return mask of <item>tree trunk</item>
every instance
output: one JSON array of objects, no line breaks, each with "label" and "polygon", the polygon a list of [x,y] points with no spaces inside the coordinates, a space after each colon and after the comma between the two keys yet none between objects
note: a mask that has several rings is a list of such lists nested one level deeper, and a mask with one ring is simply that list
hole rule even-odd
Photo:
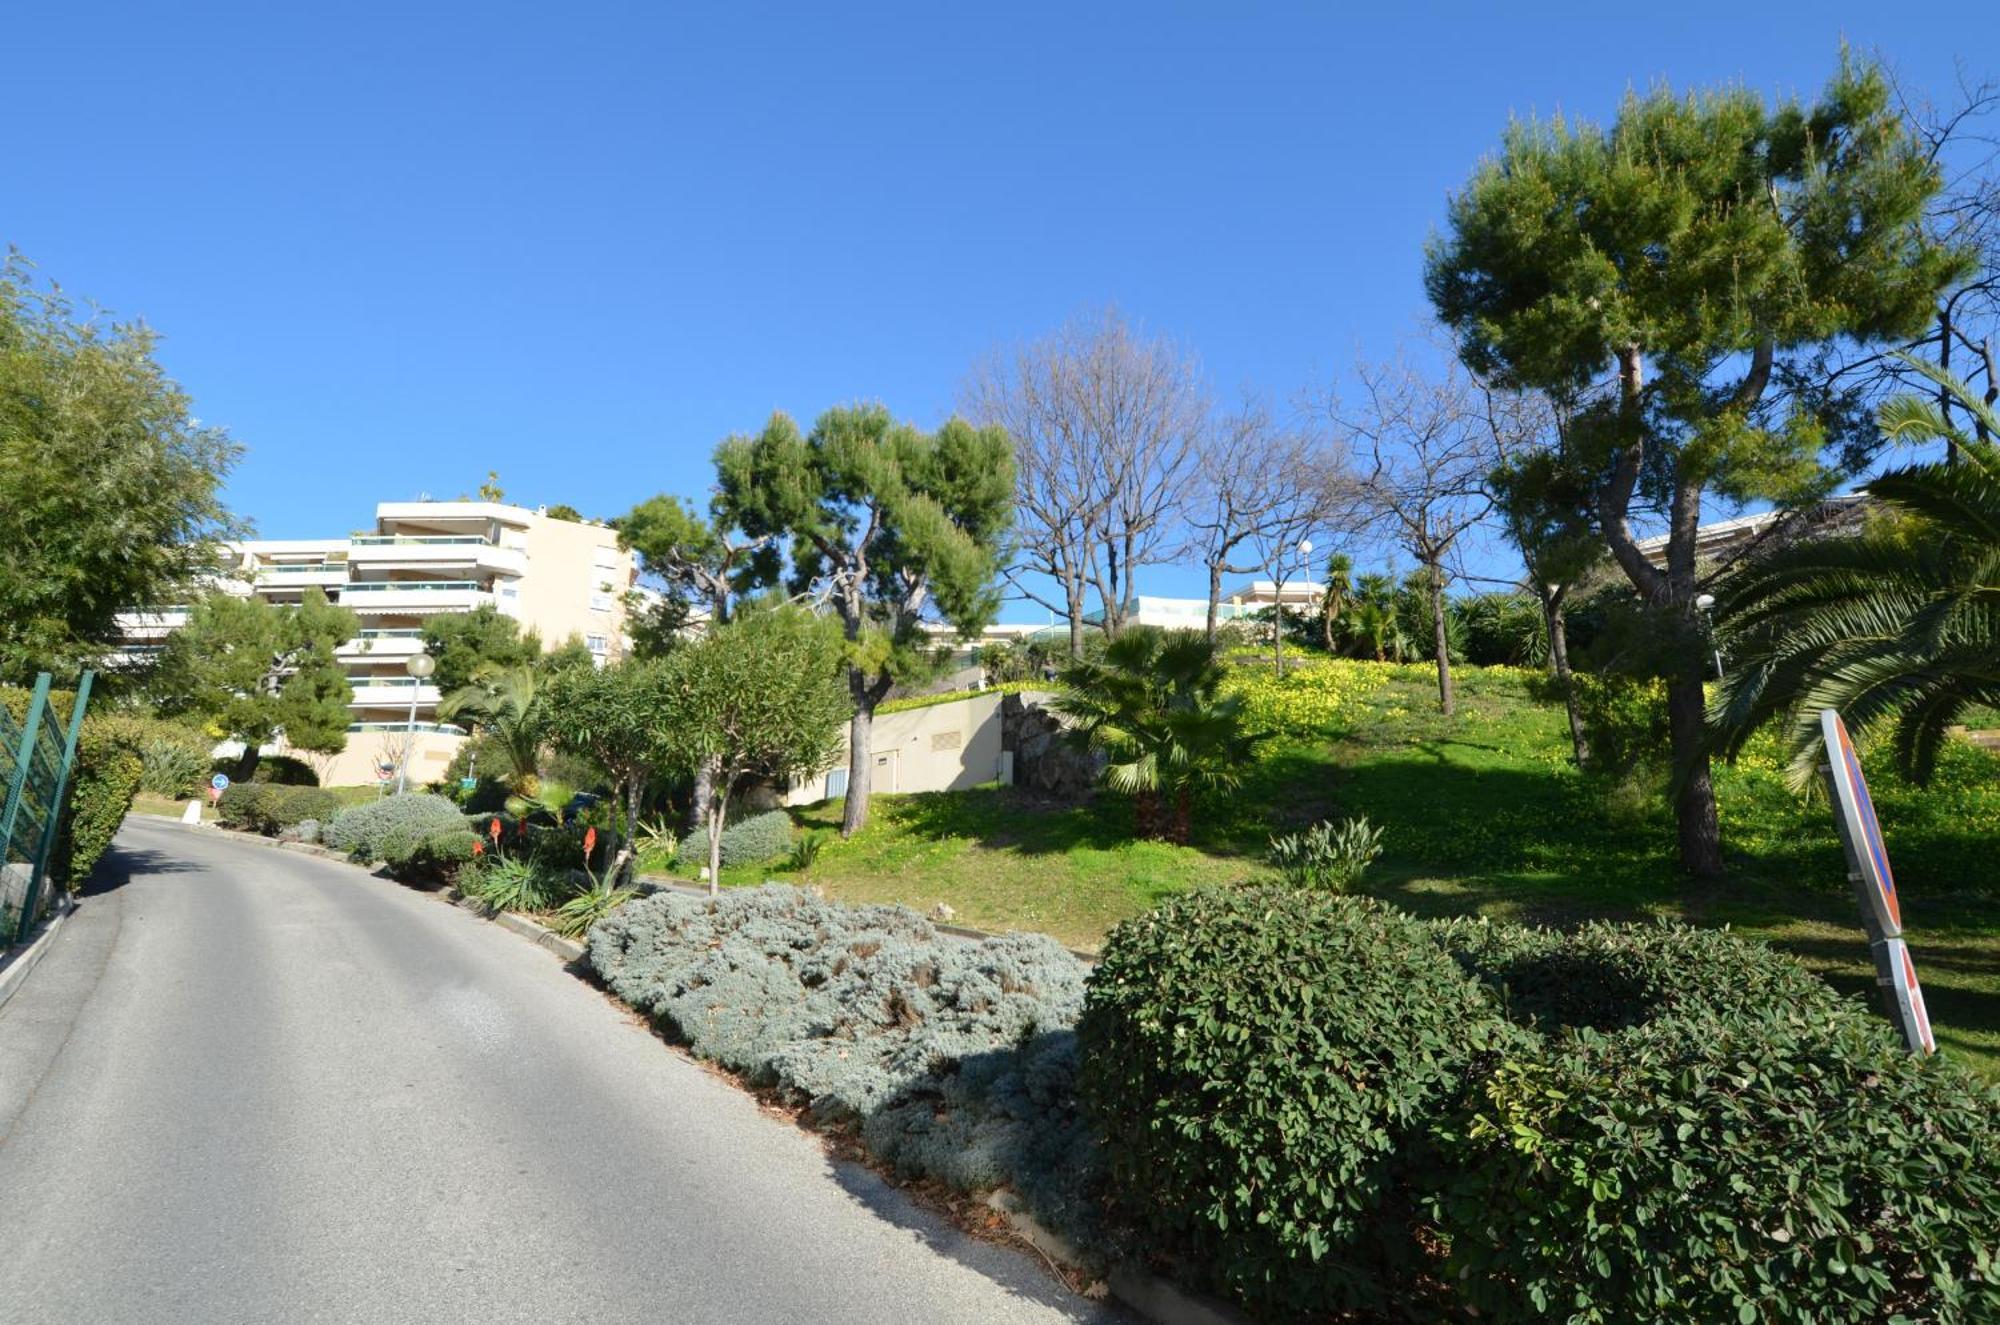
[{"label": "tree trunk", "polygon": [[1135,835],[1143,840],[1150,840],[1160,836],[1157,792],[1148,790],[1141,790],[1134,793]]},{"label": "tree trunk", "polygon": [[1284,627],[1282,596],[1283,582],[1276,582],[1274,596],[1276,600],[1272,608],[1272,627],[1274,650],[1274,674],[1277,679],[1282,679],[1284,672],[1283,639]]},{"label": "tree trunk", "polygon": [[1683,671],[1668,683],[1669,722],[1675,769],[1675,794],[1679,855],[1682,867],[1699,878],[1713,878],[1723,872],[1718,818],[1711,776],[1711,761],[1705,741],[1705,701],[1699,668]]},{"label": "tree trunk", "polygon": [[1083,636],[1085,608],[1085,596],[1083,583],[1079,580],[1066,587],[1066,597],[1070,642],[1069,647],[1071,659],[1081,659],[1084,654]]},{"label": "tree trunk", "polygon": [[238,758],[232,778],[234,782],[245,783],[250,781],[260,760],[259,742],[246,740],[244,750]]},{"label": "tree trunk", "polygon": [[726,793],[722,795],[711,795],[711,802],[706,812],[708,833],[709,863],[708,892],[712,896],[719,894],[720,842],[724,826],[727,798]]},{"label": "tree trunk", "polygon": [[1212,642],[1215,638],[1217,626],[1222,575],[1220,563],[1211,563],[1208,568],[1209,576],[1205,633],[1208,640]]},{"label": "tree trunk", "polygon": [[866,825],[872,788],[872,719],[875,709],[889,688],[889,678],[885,676],[868,681],[859,670],[849,669],[850,692],[855,704],[855,713],[850,722],[850,748],[849,775],[843,810],[841,837],[850,838]]},{"label": "tree trunk", "polygon": [[1175,796],[1172,822],[1169,836],[1171,841],[1179,845],[1187,845],[1191,834],[1192,808],[1191,793],[1184,787],[1177,790]]},{"label": "tree trunk", "polygon": [[1588,743],[1584,733],[1575,693],[1574,680],[1567,652],[1565,613],[1560,594],[1550,594],[1538,584],[1538,594],[1541,598],[1549,637],[1551,669],[1561,691],[1571,735],[1575,761],[1580,770],[1588,764]]},{"label": "tree trunk", "polygon": [[1456,709],[1450,668],[1448,630],[1446,625],[1442,570],[1436,561],[1427,562],[1434,631],[1434,645],[1441,714],[1451,717]]},{"label": "tree trunk", "polygon": [[[615,887],[625,880],[626,873],[635,862],[639,808],[643,790],[642,780],[636,777],[627,780],[624,797],[626,817],[625,832],[618,851],[605,873],[607,887]],[[588,859],[584,864],[588,870]]]},{"label": "tree trunk", "polygon": [[712,777],[712,762],[705,758],[698,765],[694,774],[691,798],[683,826],[683,832],[690,834],[705,828],[707,808]]}]

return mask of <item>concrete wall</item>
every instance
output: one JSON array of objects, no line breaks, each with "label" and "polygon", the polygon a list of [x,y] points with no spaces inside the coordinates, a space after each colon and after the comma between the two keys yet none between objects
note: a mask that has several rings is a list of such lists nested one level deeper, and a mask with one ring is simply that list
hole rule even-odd
[{"label": "concrete wall", "polygon": [[[871,744],[875,765],[873,791],[880,793],[905,793],[965,789],[1000,779],[1002,746],[1001,694],[987,693],[960,700],[875,716]],[[828,798],[829,774],[823,774],[795,787],[782,799],[785,805],[809,805]],[[844,778],[849,760],[844,732],[840,754],[831,774],[837,783]]]},{"label": "concrete wall", "polygon": [[527,567],[518,582],[519,598],[513,612],[525,627],[539,631],[546,648],[557,648],[572,636],[604,638],[606,658],[615,658],[622,650],[624,611],[622,597],[634,584],[634,556],[620,549],[615,530],[531,514],[526,536]]}]

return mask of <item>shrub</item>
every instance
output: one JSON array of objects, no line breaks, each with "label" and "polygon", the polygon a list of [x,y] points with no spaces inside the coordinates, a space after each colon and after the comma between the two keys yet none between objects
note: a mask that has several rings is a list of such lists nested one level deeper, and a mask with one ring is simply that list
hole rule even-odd
[{"label": "shrub", "polygon": [[1446,1170],[1435,1205],[1456,1292],[1486,1320],[1755,1321],[1977,1320],[2000,1309],[1994,1257],[2000,1234],[2000,1090],[1980,1086],[1951,1061],[1907,1056],[1882,1020],[1836,993],[1790,958],[1721,933],[1678,926],[1589,926],[1571,936],[1461,920],[1437,927],[1442,943],[1503,998],[1512,1016],[1541,1033],[1485,1073],[1461,1118],[1438,1132]]},{"label": "shrub", "polygon": [[[80,732],[71,783],[49,866],[49,876],[74,889],[84,881],[114,837],[138,790],[143,772],[143,747],[166,732],[180,732],[178,725],[92,707]],[[27,689],[0,686],[0,698],[17,722],[24,721],[33,694]],[[60,721],[66,722],[74,697],[73,691],[51,690],[50,703]]]},{"label": "shrub", "polygon": [[721,835],[720,846],[721,862],[723,866],[764,864],[783,856],[790,850],[793,833],[792,819],[784,810],[772,810],[747,816],[726,827]]},{"label": "shrub", "polygon": [[527,912],[544,911],[557,904],[565,885],[561,879],[539,870],[525,858],[483,858],[474,869],[461,872],[458,881],[460,890],[500,910]]},{"label": "shrub", "polygon": [[1369,899],[1276,889],[1233,889],[1190,893],[1114,929],[1090,981],[1089,1001],[1079,1028],[1082,1101],[1099,1129],[1122,1215],[1160,1250],[1259,1311],[1286,1316],[1380,1307],[1402,1284],[1415,1257],[1407,1141],[1453,1106],[1475,1054],[1523,1037],[1493,1014],[1482,990],[1415,920]]},{"label": "shrub", "polygon": [[[1659,680],[1616,673],[1574,673],[1571,681],[1590,754],[1590,769],[1617,777],[1631,776],[1664,762],[1669,747],[1664,685]],[[1551,678],[1534,687],[1535,694],[1560,702],[1561,693]]]},{"label": "shrub", "polygon": [[1340,660],[1325,660],[1296,664],[1281,678],[1266,670],[1242,667],[1232,668],[1225,682],[1225,692],[1242,696],[1247,722],[1253,729],[1292,738],[1323,738],[1348,733],[1367,712],[1367,701],[1388,683],[1389,671],[1378,664]]},{"label": "shrub", "polygon": [[1347,892],[1358,882],[1370,864],[1382,854],[1382,830],[1372,827],[1364,817],[1351,817],[1337,827],[1330,822],[1317,823],[1303,832],[1271,839],[1269,854],[1271,862],[1291,886],[1330,892]]},{"label": "shrub", "polygon": [[2000,1195],[2000,1091],[1978,1085],[1950,1060],[1912,1058],[1856,1009],[1775,1008],[1714,1022],[1667,1017],[1614,1035],[1569,1035],[1544,1059],[1511,1059],[1494,1072],[1455,1152],[1457,1179],[1440,1204],[1457,1291],[1488,1320],[1779,1321],[1991,1320],[2000,1303],[1994,1263]]},{"label": "shrub", "polygon": [[275,788],[253,783],[233,783],[222,792],[216,803],[217,818],[223,827],[244,831],[260,831],[263,802]]},{"label": "shrub", "polygon": [[160,722],[158,733],[144,740],[140,747],[142,766],[140,789],[153,795],[179,800],[199,795],[209,774],[211,740],[190,728],[174,729],[172,724]]},{"label": "shrub", "polygon": [[[401,857],[389,856],[389,863],[400,879],[451,884],[461,872],[479,857],[475,849],[480,839],[471,831],[462,827],[427,831],[407,848],[399,848]],[[401,829],[392,832],[390,837],[400,839]]]},{"label": "shrub", "polygon": [[[446,798],[420,793],[387,797],[343,810],[328,823],[325,835],[327,844],[360,860],[383,859],[384,838],[392,829],[406,827],[423,830],[437,830],[462,826],[465,821],[457,807]],[[411,845],[422,836],[422,832],[410,836]]]},{"label": "shrub", "polygon": [[824,836],[817,833],[808,833],[799,837],[792,847],[787,859],[787,868],[798,873],[808,873],[816,862],[824,844]]},{"label": "shrub", "polygon": [[273,836],[306,819],[324,823],[341,811],[341,800],[332,792],[317,787],[254,783],[233,783],[223,791],[217,802],[217,815],[223,826]]},{"label": "shrub", "polygon": [[908,1176],[929,1176],[969,1190],[1011,1183],[1047,1224],[1087,1239],[1094,1208],[1087,1194],[1096,1165],[1094,1145],[1074,1105],[1075,1044],[1070,1029],[1082,1005],[1084,968],[1079,960],[1042,935],[1011,935],[974,944],[941,937],[921,916],[899,906],[840,907],[790,887],[768,886],[704,899],[664,891],[624,905],[590,929],[588,960],[617,996],[655,1018],[694,1051],[831,1118],[856,1121],[869,1148]]}]

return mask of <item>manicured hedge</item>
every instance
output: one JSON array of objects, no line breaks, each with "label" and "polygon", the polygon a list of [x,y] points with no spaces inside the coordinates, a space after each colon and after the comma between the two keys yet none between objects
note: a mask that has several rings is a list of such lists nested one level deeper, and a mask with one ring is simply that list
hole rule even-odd
[{"label": "manicured hedge", "polygon": [[479,854],[480,839],[473,831],[461,827],[421,829],[399,826],[385,834],[382,850],[383,857],[392,874],[405,882],[451,883],[461,869],[470,864]]},{"label": "manicured hedge", "polygon": [[1438,1195],[1439,1233],[1450,1248],[1447,1279],[1484,1320],[1757,1321],[2000,1320],[2000,1094],[1946,1058],[1911,1058],[1872,1008],[1841,997],[1786,956],[1712,930],[1596,925],[1569,936],[1463,922],[1440,931],[1447,945],[1509,999],[1510,1012],[1539,1031],[1534,1049],[1494,1065],[1460,1122],[1440,1135],[1448,1175]]},{"label": "manicured hedge", "polygon": [[1414,1175],[1428,1127],[1452,1108],[1479,1057],[1526,1038],[1499,1018],[1482,990],[1421,923],[1370,899],[1275,889],[1235,889],[1189,893],[1113,930],[1090,980],[1088,1005],[1079,1027],[1082,1102],[1100,1128],[1118,1210],[1149,1246],[1260,1312],[1283,1316],[1379,1309],[1407,1293],[1421,1255],[1414,1234]]},{"label": "manicured hedge", "polygon": [[1082,1100],[1101,1128],[1116,1201],[1136,1247],[1276,1319],[1325,1319],[1349,1310],[1499,1322],[1968,1322],[2000,1320],[2000,1093],[1945,1057],[1911,1058],[1873,1007],[1840,995],[1789,957],[1718,931],[1674,925],[1590,925],[1569,934],[1468,920],[1424,924],[1371,901],[1247,890],[1189,895],[1113,931],[1080,1026]]},{"label": "manicured hedge", "polygon": [[[248,781],[253,783],[292,786],[318,787],[319,782],[317,771],[308,763],[296,757],[282,754],[261,755]],[[212,771],[235,777],[236,759],[228,759],[214,762]]]}]

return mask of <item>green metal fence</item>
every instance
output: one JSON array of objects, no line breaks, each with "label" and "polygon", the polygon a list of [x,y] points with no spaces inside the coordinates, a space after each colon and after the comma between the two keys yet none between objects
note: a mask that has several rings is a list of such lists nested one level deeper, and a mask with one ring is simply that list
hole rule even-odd
[{"label": "green metal fence", "polygon": [[0,946],[25,940],[54,892],[47,885],[47,870],[57,842],[83,720],[95,675],[87,670],[81,676],[66,724],[50,703],[51,678],[46,672],[38,676],[25,718],[17,722],[10,711],[0,706],[0,778],[4,778],[5,799],[0,811],[0,845],[5,847],[0,863]]}]

